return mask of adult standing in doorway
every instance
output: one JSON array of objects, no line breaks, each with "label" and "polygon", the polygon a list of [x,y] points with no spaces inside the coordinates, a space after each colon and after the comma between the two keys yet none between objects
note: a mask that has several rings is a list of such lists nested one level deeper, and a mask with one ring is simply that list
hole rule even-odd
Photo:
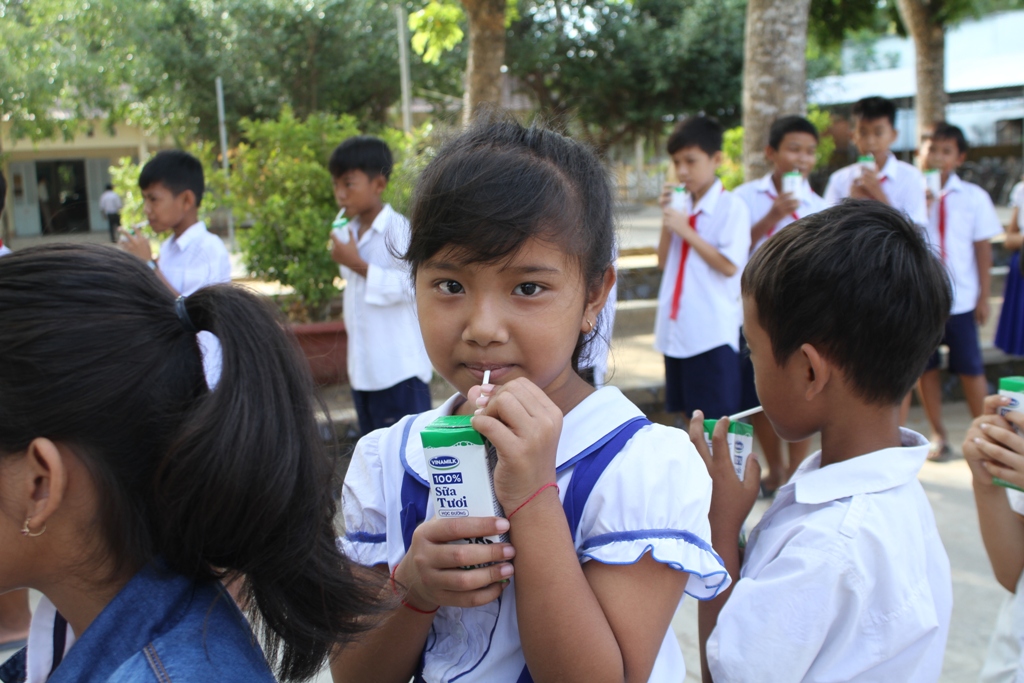
[{"label": "adult standing in doorway", "polygon": [[118,229],[121,224],[121,219],[120,212],[122,208],[122,201],[118,194],[114,191],[112,185],[108,183],[105,188],[99,199],[99,208],[108,221],[111,241],[116,243],[118,239]]},{"label": "adult standing in doorway", "polygon": [[52,230],[52,215],[50,207],[50,196],[46,177],[37,179],[37,198],[40,208],[42,225],[41,228],[43,234],[49,234]]}]

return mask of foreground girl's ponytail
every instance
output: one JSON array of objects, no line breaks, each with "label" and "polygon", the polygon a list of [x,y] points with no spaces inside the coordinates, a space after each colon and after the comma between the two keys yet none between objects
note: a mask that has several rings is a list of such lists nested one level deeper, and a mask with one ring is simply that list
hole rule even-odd
[{"label": "foreground girl's ponytail", "polygon": [[222,350],[222,372],[216,389],[198,401],[159,465],[155,485],[161,551],[178,571],[199,575],[212,566],[242,573],[250,617],[261,632],[270,662],[280,660],[280,677],[291,681],[313,677],[326,658],[331,640],[363,630],[356,618],[374,608],[374,598],[337,549],[331,481],[333,471],[316,424],[311,377],[294,344],[265,304],[243,289],[217,285],[197,292],[186,300],[186,314],[196,328],[217,334]]},{"label": "foreground girl's ponytail", "polygon": [[[0,426],[0,456],[23,451],[34,438],[43,437],[69,445],[86,465],[99,491],[97,559],[110,563],[115,573],[133,572],[159,557],[176,572],[197,580],[236,574],[244,576],[243,602],[280,678],[291,682],[314,676],[335,643],[345,642],[370,624],[363,618],[377,611],[378,581],[370,588],[335,546],[332,467],[317,429],[309,373],[276,315],[258,297],[227,285],[201,290],[177,306],[174,295],[136,258],[109,248],[84,245],[58,245],[24,250],[0,260]],[[219,336],[223,363],[219,383],[213,392],[206,387],[196,330],[208,330]]]}]

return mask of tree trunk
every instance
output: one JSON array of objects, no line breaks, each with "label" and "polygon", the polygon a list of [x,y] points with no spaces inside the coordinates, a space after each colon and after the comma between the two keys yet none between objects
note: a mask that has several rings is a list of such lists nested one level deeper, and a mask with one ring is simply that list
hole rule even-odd
[{"label": "tree trunk", "polygon": [[468,125],[476,115],[481,104],[488,103],[499,105],[501,98],[501,68],[504,62],[506,33],[505,24],[506,0],[461,0],[468,18],[469,30],[469,49],[467,61],[463,114],[463,124]]},{"label": "tree trunk", "polygon": [[806,114],[806,45],[810,0],[749,0],[747,7],[743,85],[743,120],[744,132],[743,161],[746,180],[750,180],[763,175],[770,170],[764,155],[771,123],[781,116]]},{"label": "tree trunk", "polygon": [[947,102],[944,79],[945,71],[945,56],[944,25],[938,23],[931,14],[937,3],[920,0],[898,0],[898,10],[904,25],[914,40],[916,57],[916,89],[915,104],[918,141],[923,131],[936,122],[945,118],[945,109]]}]

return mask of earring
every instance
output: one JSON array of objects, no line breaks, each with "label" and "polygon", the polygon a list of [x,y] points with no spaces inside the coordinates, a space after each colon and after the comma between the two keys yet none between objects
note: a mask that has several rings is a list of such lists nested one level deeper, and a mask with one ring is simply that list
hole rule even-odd
[{"label": "earring", "polygon": [[32,538],[41,536],[45,533],[46,527],[45,523],[40,531],[34,533],[30,531],[29,525],[31,518],[27,518],[21,531],[21,535]]},{"label": "earring", "polygon": [[588,334],[593,330],[594,326],[593,322],[592,322],[588,319],[586,319],[586,323],[587,322],[589,327],[588,328],[587,332]]}]

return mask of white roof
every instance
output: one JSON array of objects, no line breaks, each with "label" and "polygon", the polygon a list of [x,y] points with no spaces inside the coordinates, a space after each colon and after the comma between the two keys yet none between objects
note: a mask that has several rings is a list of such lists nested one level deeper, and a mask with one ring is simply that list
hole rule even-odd
[{"label": "white roof", "polygon": [[[1012,11],[990,15],[977,21],[966,21],[948,30],[946,37],[946,93],[956,93],[1024,86],[1024,50],[1019,37],[1024,28],[1024,11]],[[912,45],[905,44],[910,40],[893,37],[881,40],[874,48],[880,53],[900,52],[898,68],[875,70],[816,79],[808,82],[808,97],[811,102],[821,105],[834,105],[854,102],[864,97],[878,95],[891,99],[914,96],[916,92],[915,61]]]}]

